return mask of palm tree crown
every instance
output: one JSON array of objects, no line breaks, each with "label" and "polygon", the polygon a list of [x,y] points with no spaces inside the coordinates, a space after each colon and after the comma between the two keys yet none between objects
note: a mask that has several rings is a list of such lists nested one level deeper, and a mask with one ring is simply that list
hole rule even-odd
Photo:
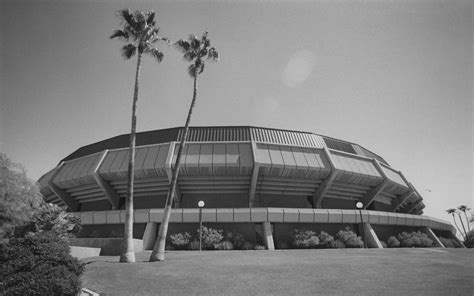
[{"label": "palm tree crown", "polygon": [[144,53],[149,54],[159,62],[161,62],[163,58],[164,54],[153,45],[159,40],[170,42],[167,38],[159,36],[159,28],[155,26],[155,13],[152,11],[141,12],[143,11],[136,11],[132,13],[129,9],[124,9],[119,11],[119,15],[123,22],[123,28],[114,31],[110,38],[117,38],[128,43],[122,47],[122,54],[126,60],[134,56],[137,51],[140,55]]},{"label": "palm tree crown", "polygon": [[188,68],[188,72],[191,77],[195,78],[204,71],[205,62],[204,61],[205,58],[212,61],[218,61],[219,55],[215,47],[211,47],[210,41],[207,37],[208,33],[207,30],[200,39],[194,35],[190,34],[187,41],[183,39],[179,40],[175,43],[176,48],[184,54],[183,57],[186,61],[193,62]]}]

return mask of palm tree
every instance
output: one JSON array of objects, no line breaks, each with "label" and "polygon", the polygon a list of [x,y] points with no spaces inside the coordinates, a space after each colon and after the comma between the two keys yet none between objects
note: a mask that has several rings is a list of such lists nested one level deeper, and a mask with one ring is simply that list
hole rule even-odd
[{"label": "palm tree", "polygon": [[467,222],[468,228],[468,232],[470,232],[471,231],[470,226],[469,219],[466,212],[471,210],[471,209],[464,205],[462,205],[458,207],[458,210],[462,211],[462,213],[463,211]]},{"label": "palm tree", "polygon": [[200,39],[193,35],[189,36],[188,40],[181,39],[175,43],[177,49],[181,51],[185,60],[191,62],[188,68],[188,73],[194,81],[193,96],[191,104],[188,113],[184,129],[184,132],[181,137],[176,162],[174,168],[169,191],[167,196],[163,218],[159,229],[159,233],[156,239],[153,250],[150,257],[150,262],[159,261],[164,261],[165,245],[172,203],[175,197],[178,176],[181,160],[182,152],[186,144],[190,121],[197,96],[197,83],[199,74],[203,72],[205,64],[204,59],[207,59],[213,61],[217,61],[219,57],[217,50],[213,47],[211,47],[210,41],[207,36],[209,32],[205,32]]},{"label": "palm tree", "polygon": [[122,47],[122,54],[125,59],[129,59],[137,53],[137,59],[134,90],[132,106],[132,113],[131,130],[129,144],[129,157],[127,187],[126,206],[126,213],[124,231],[124,238],[122,246],[122,252],[120,258],[120,262],[135,262],[135,254],[133,248],[133,189],[135,157],[136,119],[136,111],[137,105],[141,64],[143,54],[149,54],[160,63],[165,55],[153,45],[158,41],[163,40],[167,41],[167,39],[158,36],[159,28],[155,26],[155,13],[152,11],[143,12],[139,11],[132,12],[127,9],[119,10],[119,16],[122,22],[123,28],[119,30],[114,31],[110,38],[117,38],[128,43]]},{"label": "palm tree", "polygon": [[452,215],[454,223],[457,229],[462,236],[462,233],[456,222],[455,216],[454,215],[457,211],[456,209],[452,208],[445,211],[447,212],[447,213]]}]

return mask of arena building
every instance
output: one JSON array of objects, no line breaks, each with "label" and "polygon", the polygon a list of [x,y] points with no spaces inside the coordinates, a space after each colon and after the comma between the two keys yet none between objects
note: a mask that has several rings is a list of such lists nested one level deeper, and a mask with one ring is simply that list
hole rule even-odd
[{"label": "arena building", "polygon": [[[177,198],[173,205],[169,233],[195,229],[199,218],[198,200],[205,201],[202,216],[203,223],[231,231],[241,231],[250,241],[264,243],[269,250],[279,243],[288,241],[294,229],[300,227],[331,232],[347,227],[363,232],[369,247],[381,247],[380,241],[400,230],[420,230],[432,237],[438,246],[443,246],[436,236],[451,237],[455,230],[450,223],[421,215],[425,206],[420,194],[398,169],[393,167],[381,156],[357,144],[307,132],[245,126],[190,127],[179,175]],[[124,226],[124,202],[127,188],[128,151],[129,135],[125,134],[82,147],[65,158],[53,169],[40,178],[39,184],[46,201],[66,206],[80,217],[86,230],[98,236],[106,236]],[[150,248],[160,222],[183,127],[173,128],[137,133],[136,151],[134,204],[135,212],[135,237],[142,240],[144,250]],[[357,211],[355,204],[360,201],[364,208]]]}]

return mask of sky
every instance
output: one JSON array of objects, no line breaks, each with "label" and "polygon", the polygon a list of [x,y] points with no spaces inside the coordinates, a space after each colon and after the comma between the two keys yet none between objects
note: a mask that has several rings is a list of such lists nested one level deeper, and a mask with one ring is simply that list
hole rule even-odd
[{"label": "sky", "polygon": [[[382,156],[412,182],[424,199],[426,215],[450,221],[445,210],[463,204],[473,207],[473,93],[472,2],[467,0],[351,1],[83,1],[76,0],[50,1],[0,0],[1,18],[0,50],[1,54],[0,151],[26,167],[29,177],[36,180],[79,147],[118,135],[130,132],[131,103],[136,60],[124,60],[120,54],[121,42],[107,38],[121,25],[116,11],[123,8],[155,11],[161,35],[176,40],[206,31],[221,55],[218,63],[209,63],[200,77],[198,99],[190,125],[248,125],[307,131],[357,143]],[[166,56],[160,64],[148,56],[143,59],[138,106],[138,132],[183,125],[192,94],[192,80],[186,72],[187,64],[173,47],[164,43],[158,45]]]}]

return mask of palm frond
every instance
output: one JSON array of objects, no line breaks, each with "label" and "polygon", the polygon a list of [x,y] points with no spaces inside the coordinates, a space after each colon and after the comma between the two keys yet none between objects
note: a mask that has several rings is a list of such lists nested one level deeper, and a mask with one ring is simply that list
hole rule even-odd
[{"label": "palm frond", "polygon": [[122,54],[125,59],[130,59],[135,54],[137,49],[135,45],[133,44],[127,44],[122,47]]},{"label": "palm frond", "polygon": [[207,54],[207,58],[211,60],[212,61],[218,61],[219,59],[219,54],[215,48],[216,47],[212,47],[210,48],[209,49]]},{"label": "palm frond", "polygon": [[146,23],[150,25],[151,26],[153,26],[155,23],[154,19],[155,15],[155,12],[151,11],[149,11],[147,15]]},{"label": "palm frond", "polygon": [[201,43],[199,39],[194,35],[190,35],[188,41],[189,39],[190,46],[193,50],[198,51],[200,47],[200,43]]},{"label": "palm frond", "polygon": [[127,41],[129,39],[129,35],[128,32],[120,30],[115,30],[111,36],[110,35],[110,39],[116,38],[116,37],[123,40]]},{"label": "palm frond", "polygon": [[153,57],[159,62],[163,61],[164,55],[161,51],[156,48],[152,47],[154,48],[147,48],[147,53],[148,53]]},{"label": "palm frond", "polygon": [[194,51],[190,50],[184,53],[183,57],[186,61],[190,61],[191,63],[196,57],[196,53],[195,55]]},{"label": "palm frond", "polygon": [[119,14],[124,21],[131,27],[134,28],[136,24],[136,22],[133,13],[128,9],[123,9],[119,11]]},{"label": "palm frond", "polygon": [[174,43],[175,47],[183,53],[186,53],[190,48],[190,43],[188,41],[181,39]]}]

